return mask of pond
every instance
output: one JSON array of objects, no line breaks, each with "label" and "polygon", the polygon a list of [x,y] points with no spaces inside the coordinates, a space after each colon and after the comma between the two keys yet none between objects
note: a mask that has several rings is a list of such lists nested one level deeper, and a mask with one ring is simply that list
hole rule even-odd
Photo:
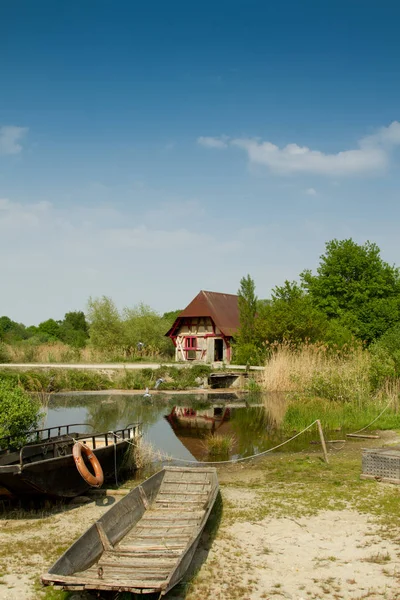
[{"label": "pond", "polygon": [[[120,428],[136,422],[142,423],[144,439],[151,443],[154,448],[169,456],[180,459],[202,461],[227,459],[227,455],[209,458],[203,439],[211,433],[232,437],[232,444],[229,458],[239,458],[253,455],[273,447],[291,435],[284,435],[280,427],[286,410],[286,400],[283,394],[238,394],[234,393],[192,394],[157,394],[148,399],[141,395],[117,394],[73,393],[75,394],[56,394],[51,397],[44,422],[47,427],[72,423],[86,423],[92,425],[96,431],[102,432]],[[282,447],[282,451],[298,451],[304,449],[317,449],[309,443],[319,439],[314,427],[311,432],[296,439]],[[330,439],[337,438],[344,434],[338,432],[331,432]]]}]

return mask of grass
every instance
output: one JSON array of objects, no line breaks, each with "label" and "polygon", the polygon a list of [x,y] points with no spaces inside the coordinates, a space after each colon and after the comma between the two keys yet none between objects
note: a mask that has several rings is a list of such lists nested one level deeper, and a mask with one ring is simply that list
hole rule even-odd
[{"label": "grass", "polygon": [[[285,392],[286,402],[280,402],[281,423],[285,431],[289,432],[302,429],[316,419],[320,419],[324,428],[355,430],[364,427],[376,419],[386,406],[391,405],[374,425],[375,428],[388,429],[400,427],[400,380],[392,379],[383,379],[376,390],[373,373],[377,370],[369,351],[357,347],[336,353],[323,344],[303,344],[300,348],[286,341],[273,347],[263,375],[263,390],[270,392]],[[271,408],[271,399],[267,396],[264,400],[267,411]]]},{"label": "grass", "polygon": [[4,370],[0,372],[0,380],[8,380],[28,391],[45,395],[51,392],[70,391],[92,391],[112,389],[141,390],[147,387],[151,390],[159,377],[164,380],[160,389],[165,390],[183,390],[198,387],[201,380],[208,377],[212,369],[207,365],[194,365],[182,368],[173,367],[161,367],[155,370],[148,368],[130,371],[126,370],[114,370],[110,369],[105,372],[77,370],[51,369],[46,370],[12,371]]},{"label": "grass", "polygon": [[[288,400],[282,423],[282,429],[287,432],[300,431],[316,419],[320,419],[323,428],[327,430],[344,429],[348,431],[354,431],[364,427],[376,419],[387,405],[387,401],[366,401],[364,405],[359,406],[351,403],[334,402],[319,398],[305,398],[300,394]],[[400,412],[388,409],[373,425],[373,429],[400,429]]]},{"label": "grass", "polygon": [[209,433],[202,441],[202,445],[207,452],[209,456],[229,456],[235,442],[235,436],[231,435],[225,435],[213,434]]},{"label": "grass", "polygon": [[[355,453],[354,447],[360,448],[362,444],[350,442],[349,448],[331,458],[330,464],[325,464],[319,455],[272,455],[259,466],[255,465],[254,470],[258,476],[257,480],[246,484],[245,489],[252,489],[257,495],[257,500],[252,507],[234,508],[225,502],[226,515],[230,522],[237,521],[259,521],[268,516],[297,518],[314,515],[323,510],[340,510],[352,508],[362,513],[367,513],[376,517],[381,525],[381,531],[389,535],[395,534],[400,526],[400,504],[398,500],[398,490],[396,486],[380,486],[374,481],[360,480],[360,452]],[[244,484],[239,481],[230,483],[231,486],[242,488]]]}]

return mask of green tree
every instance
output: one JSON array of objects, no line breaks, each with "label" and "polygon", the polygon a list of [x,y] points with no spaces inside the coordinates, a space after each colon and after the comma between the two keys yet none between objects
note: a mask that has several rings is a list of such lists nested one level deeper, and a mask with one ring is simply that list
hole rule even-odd
[{"label": "green tree", "polygon": [[21,388],[6,380],[0,380],[0,438],[10,436],[12,440],[12,445],[16,446],[25,442],[26,438],[24,434],[31,429],[37,427],[38,421],[40,417],[40,404]]},{"label": "green tree", "polygon": [[258,300],[255,291],[255,281],[248,275],[241,279],[238,294],[239,317],[240,327],[235,337],[235,341],[233,347],[233,359],[236,364],[245,364],[256,365],[260,363],[262,353],[256,337],[256,320],[258,304]]},{"label": "green tree", "polygon": [[87,313],[90,329],[90,340],[94,348],[105,352],[114,351],[123,345],[123,327],[121,318],[119,312],[111,298],[105,296],[95,299],[89,298],[88,303],[88,309]]},{"label": "green tree", "polygon": [[84,314],[82,311],[73,311],[65,314],[64,319],[61,325],[61,337],[64,342],[74,347],[81,348],[85,346],[88,338],[89,338],[89,327]]},{"label": "green tree", "polygon": [[170,339],[165,336],[172,323],[171,320],[161,316],[146,304],[140,303],[132,309],[125,308],[123,315],[124,343],[129,353],[135,354],[139,343],[144,344],[143,350],[146,355],[169,354],[173,353],[173,345]]},{"label": "green tree", "polygon": [[272,302],[260,311],[257,323],[259,331],[257,338],[261,337],[269,342],[281,342],[285,339],[295,342],[302,342],[306,340],[313,342],[323,339],[328,326],[328,320],[325,314],[313,306],[310,296],[295,282],[285,281],[284,286],[277,286],[272,293]]},{"label": "green tree", "polygon": [[0,319],[0,340],[3,340],[4,342],[11,343],[25,339],[29,336],[26,329],[24,325],[16,322],[12,320],[7,316],[2,316]]},{"label": "green tree", "polygon": [[315,276],[309,269],[301,274],[302,284],[309,294],[314,306],[322,311],[330,318],[336,318],[360,339],[370,342],[377,338],[400,319],[400,276],[399,269],[383,261],[378,246],[369,242],[359,246],[351,239],[341,241],[333,240],[327,243],[325,254],[320,257],[320,263]]},{"label": "green tree", "polygon": [[40,323],[38,327],[38,333],[47,337],[49,341],[54,340],[61,339],[61,331],[60,322],[55,321],[55,320],[51,318]]},{"label": "green tree", "polygon": [[256,316],[257,312],[257,297],[255,293],[255,281],[248,275],[240,280],[240,287],[238,291],[238,301],[240,326],[238,338],[242,344],[246,344],[254,342]]}]

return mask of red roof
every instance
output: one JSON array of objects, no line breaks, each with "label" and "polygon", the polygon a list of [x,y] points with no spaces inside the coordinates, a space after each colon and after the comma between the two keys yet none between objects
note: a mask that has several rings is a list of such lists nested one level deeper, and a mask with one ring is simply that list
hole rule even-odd
[{"label": "red roof", "polygon": [[210,317],[223,334],[228,337],[233,336],[237,331],[240,325],[239,320],[238,295],[204,291],[202,290],[182,312],[178,316],[173,327],[169,330],[168,335],[174,327],[177,321],[185,317]]}]

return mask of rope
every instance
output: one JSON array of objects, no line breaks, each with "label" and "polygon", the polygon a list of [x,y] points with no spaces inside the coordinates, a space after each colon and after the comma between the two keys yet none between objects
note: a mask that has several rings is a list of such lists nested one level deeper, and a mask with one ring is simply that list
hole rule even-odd
[{"label": "rope", "polygon": [[395,397],[392,397],[392,398],[387,405],[382,411],[373,421],[363,428],[357,431],[351,433],[355,434],[359,433],[367,429],[381,417],[389,407],[392,403],[394,401]]},{"label": "rope", "polygon": [[[308,426],[297,434],[274,447],[259,453],[246,457],[245,457],[223,461],[201,461],[189,460],[177,458],[162,454],[158,451],[152,451],[152,455],[160,457],[165,457],[168,461],[181,462],[186,464],[203,465],[216,465],[229,464],[241,462],[254,459],[267,454],[279,448],[292,441],[301,435],[306,431],[310,429],[318,421],[316,420]],[[110,431],[116,438],[123,439],[115,433]],[[133,446],[137,445],[128,440],[124,440],[132,444]]]}]

